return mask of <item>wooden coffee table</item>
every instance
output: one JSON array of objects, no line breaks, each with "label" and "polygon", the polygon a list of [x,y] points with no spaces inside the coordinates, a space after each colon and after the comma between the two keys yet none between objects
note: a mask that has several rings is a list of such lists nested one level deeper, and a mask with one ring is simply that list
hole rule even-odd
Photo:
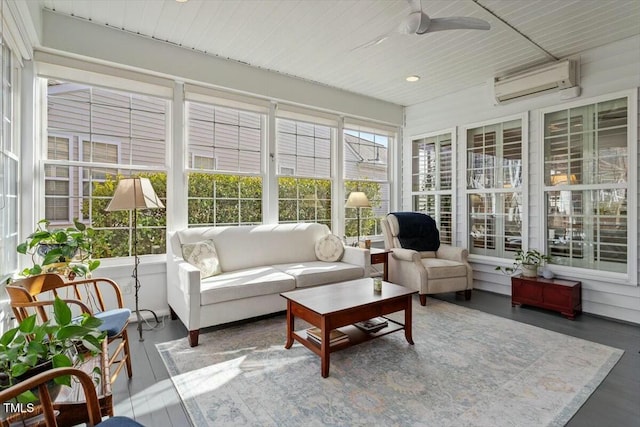
[{"label": "wooden coffee table", "polygon": [[[405,337],[408,343],[413,345],[412,332],[412,295],[418,291],[383,281],[382,293],[374,293],[371,277],[357,280],[281,293],[281,296],[287,299],[287,340],[284,348],[289,349],[296,340],[321,357],[321,375],[326,378],[329,374],[330,353],[341,350],[356,344],[401,330],[405,330]],[[404,310],[405,314],[404,324],[387,318],[389,326],[375,333],[367,333],[353,326],[354,323]],[[314,326],[320,328],[322,337],[320,345],[307,338],[306,330],[294,331],[294,317],[302,319]],[[349,336],[349,341],[329,345],[329,332],[337,328]]]}]

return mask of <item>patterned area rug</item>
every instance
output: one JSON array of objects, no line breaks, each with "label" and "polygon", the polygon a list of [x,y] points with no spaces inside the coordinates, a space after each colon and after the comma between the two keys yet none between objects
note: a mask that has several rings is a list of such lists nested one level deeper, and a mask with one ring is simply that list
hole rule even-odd
[{"label": "patterned area rug", "polygon": [[[425,308],[414,302],[413,330],[414,346],[407,344],[402,331],[331,354],[330,378],[320,377],[320,358],[298,343],[289,350],[284,349],[285,335],[285,317],[281,316],[202,334],[199,347],[190,348],[186,338],[156,345],[195,426],[453,426],[562,426],[569,420],[606,376],[624,353],[620,350],[437,300],[430,300]],[[308,326],[296,319],[296,330]]]}]

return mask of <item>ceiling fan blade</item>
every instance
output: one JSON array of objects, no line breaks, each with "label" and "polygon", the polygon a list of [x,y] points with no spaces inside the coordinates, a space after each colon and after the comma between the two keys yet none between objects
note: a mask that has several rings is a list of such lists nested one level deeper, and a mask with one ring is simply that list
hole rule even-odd
[{"label": "ceiling fan blade", "polygon": [[383,42],[388,39],[391,35],[391,33],[388,34],[384,35],[383,35],[376,38],[363,44],[357,46],[351,49],[351,51],[360,50],[358,49],[368,48],[379,44]]},{"label": "ceiling fan blade", "polygon": [[491,27],[489,23],[481,19],[469,17],[448,17],[444,18],[432,18],[426,30],[417,34],[422,34],[430,32],[449,30],[465,29],[480,30],[489,30]]}]

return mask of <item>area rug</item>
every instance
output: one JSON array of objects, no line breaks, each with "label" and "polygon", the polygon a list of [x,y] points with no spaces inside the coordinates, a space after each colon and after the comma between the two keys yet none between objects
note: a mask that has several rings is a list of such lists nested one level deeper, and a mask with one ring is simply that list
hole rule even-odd
[{"label": "area rug", "polygon": [[[430,299],[426,308],[414,302],[413,317],[413,347],[407,343],[401,331],[331,354],[329,378],[320,377],[320,358],[298,343],[288,350],[284,349],[285,335],[285,316],[280,316],[201,334],[199,347],[190,348],[186,338],[156,345],[194,426],[512,426],[562,426],[572,417],[622,356],[623,351],[441,301]],[[296,320],[296,330],[307,326],[304,322]]]}]

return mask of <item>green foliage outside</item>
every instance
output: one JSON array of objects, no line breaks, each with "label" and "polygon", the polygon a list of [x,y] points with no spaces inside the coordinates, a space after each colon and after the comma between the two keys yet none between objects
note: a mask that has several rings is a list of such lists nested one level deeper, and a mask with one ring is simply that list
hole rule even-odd
[{"label": "green foliage outside", "polygon": [[246,176],[237,176],[220,174],[190,173],[188,181],[188,225],[193,226],[224,225],[257,224],[262,223],[262,177]]},{"label": "green foliage outside", "polygon": [[[370,209],[361,208],[360,213],[360,236],[365,236],[381,234],[378,230],[382,230],[379,225],[380,217],[375,215],[376,209],[382,205],[381,185],[377,182],[363,181],[345,181],[345,196],[348,197],[349,193],[353,191],[360,191],[365,193],[371,205]],[[345,216],[345,235],[348,237],[355,237],[357,234],[357,210],[354,208],[347,208]]]},{"label": "green foliage outside", "polygon": [[[129,211],[115,211],[109,212],[105,210],[114,194],[117,183],[123,176],[114,177],[107,175],[105,182],[94,182],[92,192],[92,198],[83,200],[82,210],[84,218],[91,217],[91,225],[95,232],[93,243],[93,258],[105,258],[127,256],[133,253],[133,248],[129,249],[130,240],[133,213]],[[138,254],[164,253],[166,237],[166,214],[164,209],[137,210],[137,250]],[[166,206],[166,173],[138,173],[137,177],[149,178],[156,193]]]},{"label": "green foliage outside", "polygon": [[[188,179],[188,222],[190,226],[257,224],[262,222],[262,177],[199,173],[190,173]],[[131,254],[129,247],[132,222],[132,213],[128,211],[105,211],[114,193],[119,179],[124,177],[107,176],[105,181],[94,183],[91,200],[83,201],[83,217],[91,217],[91,225],[95,231],[93,257],[100,258],[127,256]],[[324,179],[282,177],[278,179],[279,191],[279,222],[319,222],[331,227],[331,181]],[[139,255],[143,254],[164,253],[166,237],[166,214],[164,209],[138,210],[137,250]],[[374,209],[381,206],[381,186],[377,182],[347,181],[345,185],[345,196],[352,191],[363,191],[369,199],[373,209],[361,209],[361,236],[377,234],[379,218],[375,218]],[[138,173],[139,177],[149,178],[158,196],[166,203],[166,173]],[[349,237],[356,237],[356,209],[346,209],[345,234]]]}]

